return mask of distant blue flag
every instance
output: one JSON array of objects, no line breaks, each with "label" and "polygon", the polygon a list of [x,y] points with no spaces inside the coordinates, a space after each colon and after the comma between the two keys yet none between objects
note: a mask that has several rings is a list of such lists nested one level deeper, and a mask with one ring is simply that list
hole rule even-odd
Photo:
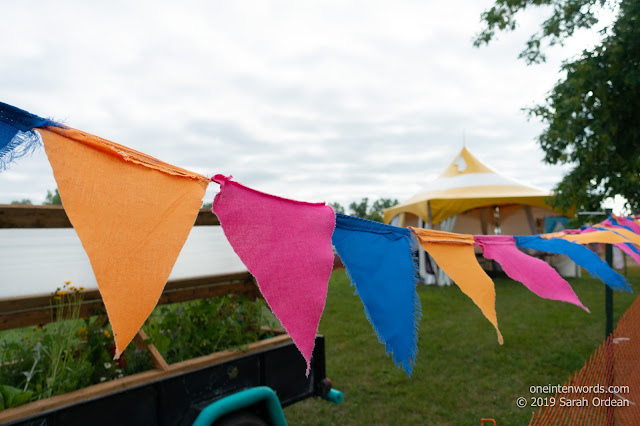
[{"label": "distant blue flag", "polygon": [[591,276],[600,280],[610,287],[615,290],[632,292],[629,284],[624,277],[611,268],[608,264],[599,258],[597,254],[582,245],[569,241],[557,238],[545,239],[537,235],[533,236],[516,236],[516,245],[520,247],[524,247],[550,253],[567,255],[570,258],[577,264],[587,270]]},{"label": "distant blue flag", "polygon": [[39,136],[33,129],[39,127],[50,126],[56,126],[61,127],[61,125],[51,120],[39,117],[28,112],[4,103],[0,102],[0,171],[7,169],[9,164],[22,157],[33,152],[41,144],[41,140]]},{"label": "distant blue flag", "polygon": [[395,364],[403,368],[407,374],[411,375],[417,352],[417,329],[421,316],[420,301],[416,291],[417,253],[410,230],[346,215],[336,214],[336,226],[333,234],[332,241],[364,306],[366,316],[378,335],[380,341],[385,344],[387,355],[392,354]]}]

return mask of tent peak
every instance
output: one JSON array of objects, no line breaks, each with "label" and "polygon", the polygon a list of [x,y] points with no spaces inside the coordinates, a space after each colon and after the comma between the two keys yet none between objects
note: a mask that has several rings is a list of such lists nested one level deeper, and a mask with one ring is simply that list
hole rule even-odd
[{"label": "tent peak", "polygon": [[476,173],[497,173],[487,166],[478,159],[464,146],[455,158],[439,177],[453,177],[465,174]]}]

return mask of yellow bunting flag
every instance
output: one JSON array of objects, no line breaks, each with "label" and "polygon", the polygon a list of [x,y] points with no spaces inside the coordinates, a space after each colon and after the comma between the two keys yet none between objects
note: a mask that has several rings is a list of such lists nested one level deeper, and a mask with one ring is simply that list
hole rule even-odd
[{"label": "yellow bunting flag", "polygon": [[421,245],[434,259],[440,268],[444,270],[466,295],[470,297],[496,329],[499,342],[503,344],[503,338],[499,330],[495,308],[495,288],[492,281],[477,262],[474,250],[474,241],[473,236],[409,227],[417,236]]},{"label": "yellow bunting flag", "polygon": [[[638,238],[638,236],[632,232],[617,228],[614,230],[607,230],[603,229],[596,231],[576,234],[572,233],[562,233],[544,234],[540,236],[547,239],[552,238],[560,238],[583,245],[594,243],[614,244],[623,243],[634,243],[634,240]],[[632,236],[630,239],[629,236],[623,235],[621,231],[624,231]]]},{"label": "yellow bunting flag", "polygon": [[180,251],[196,219],[209,178],[170,165],[121,145],[69,128],[48,127],[37,130],[42,134],[47,155],[52,167],[64,207],[88,255],[113,329],[116,346],[115,358],[119,357],[156,305]]}]

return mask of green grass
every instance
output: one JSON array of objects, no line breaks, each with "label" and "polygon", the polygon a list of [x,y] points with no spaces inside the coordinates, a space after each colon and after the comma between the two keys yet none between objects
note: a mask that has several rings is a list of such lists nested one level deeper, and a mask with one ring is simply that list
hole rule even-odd
[{"label": "green grass", "polygon": [[[530,398],[529,387],[533,385],[562,384],[579,368],[603,340],[605,331],[604,285],[586,274],[580,279],[569,280],[580,299],[591,311],[590,315],[574,305],[537,298],[521,284],[505,278],[495,279],[497,299],[496,306],[500,329],[504,337],[504,346],[498,344],[495,330],[472,301],[455,286],[447,287],[420,286],[418,290],[422,303],[422,321],[420,326],[418,359],[411,378],[394,366],[366,319],[360,302],[343,271],[335,271],[330,282],[327,302],[319,330],[325,336],[327,372],[335,388],[343,392],[345,399],[340,406],[318,399],[309,399],[285,408],[285,415],[291,425],[405,425],[414,424],[445,425],[479,425],[481,418],[494,418],[499,425],[527,424],[532,415],[532,408],[519,409],[515,403],[518,397]],[[635,294],[614,292],[614,310],[616,322],[635,298]],[[640,288],[640,271],[631,269],[628,278],[636,290]]]}]

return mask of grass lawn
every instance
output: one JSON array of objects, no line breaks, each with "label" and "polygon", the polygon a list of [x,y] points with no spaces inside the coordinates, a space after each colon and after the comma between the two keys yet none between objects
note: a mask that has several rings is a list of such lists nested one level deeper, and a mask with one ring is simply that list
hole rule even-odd
[{"label": "grass lawn", "polygon": [[[418,290],[422,303],[422,321],[420,326],[418,358],[411,379],[392,363],[365,317],[360,299],[356,296],[344,271],[336,270],[330,282],[327,302],[319,330],[326,338],[327,373],[336,388],[344,393],[345,399],[340,406],[318,399],[306,400],[284,409],[289,424],[328,425],[479,425],[481,418],[494,418],[498,425],[528,424],[533,410],[529,407],[521,409],[516,406],[517,397],[530,398],[529,387],[533,385],[562,384],[578,369],[582,367],[595,348],[603,341],[605,332],[604,285],[584,272],[582,279],[569,280],[580,300],[592,311],[590,315],[574,305],[538,298],[519,283],[506,278],[495,279],[497,299],[496,306],[500,329],[504,337],[504,345],[499,345],[494,328],[470,299],[455,286],[447,287],[420,286]],[[615,322],[635,298],[636,294],[614,292]],[[629,269],[628,278],[636,292],[640,289],[640,269]]]}]

